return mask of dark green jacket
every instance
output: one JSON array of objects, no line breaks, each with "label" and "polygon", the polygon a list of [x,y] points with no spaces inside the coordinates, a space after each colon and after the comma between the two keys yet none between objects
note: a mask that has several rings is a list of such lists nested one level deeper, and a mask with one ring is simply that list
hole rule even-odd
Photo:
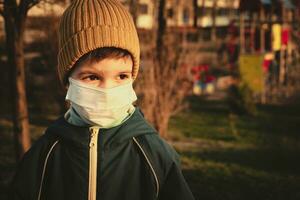
[{"label": "dark green jacket", "polygon": [[[156,199],[165,200],[194,200],[192,194],[185,181],[180,168],[178,155],[166,142],[161,139],[157,133],[145,120],[139,109],[136,109],[133,115],[126,121],[122,124],[116,127],[108,129],[100,129],[98,133],[96,141],[92,142],[92,137],[91,130],[96,130],[88,127],[80,127],[71,125],[62,117],[47,129],[45,133],[32,147],[24,156],[20,164],[12,185],[12,200],[87,200],[91,199],[104,200],[152,200]],[[91,151],[92,148],[96,148],[96,152]]]}]

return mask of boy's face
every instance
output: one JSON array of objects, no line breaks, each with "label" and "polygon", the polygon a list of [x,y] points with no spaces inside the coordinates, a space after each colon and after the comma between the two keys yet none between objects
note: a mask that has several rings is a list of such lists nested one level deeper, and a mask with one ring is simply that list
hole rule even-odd
[{"label": "boy's face", "polygon": [[75,68],[71,75],[72,78],[97,87],[104,88],[111,88],[125,84],[132,80],[132,69],[133,63],[131,57],[125,57],[120,59],[110,58],[106,58],[98,62],[90,63],[91,62],[84,63],[80,65]]}]

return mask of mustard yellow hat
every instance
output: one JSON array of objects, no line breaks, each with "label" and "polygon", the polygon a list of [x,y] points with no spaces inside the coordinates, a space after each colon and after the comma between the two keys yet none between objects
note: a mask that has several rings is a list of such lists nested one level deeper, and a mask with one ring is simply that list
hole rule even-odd
[{"label": "mustard yellow hat", "polygon": [[80,57],[89,52],[98,48],[105,47],[114,47],[124,49],[131,53],[133,60],[133,71],[132,75],[135,80],[138,72],[140,60],[140,49],[137,31],[131,16],[127,9],[117,0],[74,0],[62,15],[58,33],[59,41],[58,64],[57,69],[60,80],[63,82],[67,72],[72,68],[75,63]]}]

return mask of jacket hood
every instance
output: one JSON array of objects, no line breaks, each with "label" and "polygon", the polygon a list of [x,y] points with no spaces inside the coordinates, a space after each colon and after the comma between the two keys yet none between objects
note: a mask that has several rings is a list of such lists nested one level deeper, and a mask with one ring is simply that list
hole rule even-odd
[{"label": "jacket hood", "polygon": [[[132,116],[123,123],[115,127],[106,129],[104,128],[99,128],[99,136],[101,140],[101,144],[108,145],[115,143],[119,143],[140,135],[153,134],[157,134],[156,130],[146,121],[140,109],[136,107],[136,108]],[[67,122],[63,116],[61,116],[47,129],[45,134],[49,134],[54,135],[68,142],[74,143],[75,145],[84,146],[89,144],[90,138],[90,127],[98,127],[96,126],[92,126],[82,127],[73,125]]]}]

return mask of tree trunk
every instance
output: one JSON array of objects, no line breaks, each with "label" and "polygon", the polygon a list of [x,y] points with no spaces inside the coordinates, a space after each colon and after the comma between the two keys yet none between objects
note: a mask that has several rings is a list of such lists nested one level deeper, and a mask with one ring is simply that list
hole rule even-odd
[{"label": "tree trunk", "polygon": [[240,25],[240,54],[244,54],[245,52],[245,33],[244,18],[244,14],[241,10],[239,18],[240,22],[239,27]]},{"label": "tree trunk", "polygon": [[251,13],[250,22],[250,49],[251,53],[254,53],[255,51],[255,39],[256,41],[255,34],[255,24],[257,19],[256,17],[256,13]]},{"label": "tree trunk", "polygon": [[158,62],[160,62],[162,61],[161,57],[164,45],[164,41],[163,38],[165,34],[166,30],[166,20],[164,15],[165,9],[165,4],[166,4],[165,0],[160,0],[158,6],[158,26],[157,30],[156,47],[156,52],[158,60]]},{"label": "tree trunk", "polygon": [[212,27],[211,31],[212,29],[211,35],[211,39],[212,41],[216,41],[217,36],[216,35],[216,16],[217,12],[216,14],[217,8],[217,0],[213,0],[212,16]]},{"label": "tree trunk", "polygon": [[164,15],[165,11],[166,1],[164,0],[160,0],[158,6],[158,23],[156,43],[156,60],[154,68],[155,85],[155,89],[157,92],[156,98],[155,102],[156,104],[154,116],[155,116],[154,123],[155,128],[159,131],[160,135],[166,138],[166,131],[168,131],[161,128],[162,122],[166,116],[162,116],[164,111],[161,105],[164,103],[162,93],[163,95],[163,89],[165,89],[164,85],[164,81],[167,81],[162,79],[161,67],[164,65],[164,58],[163,53],[165,44],[164,42],[164,38],[166,30],[166,20]]},{"label": "tree trunk", "polygon": [[261,4],[260,11],[260,52],[264,53],[265,51],[265,30],[263,26],[265,25],[265,13],[264,8]]},{"label": "tree trunk", "polygon": [[4,14],[5,22],[6,44],[8,62],[8,66],[10,70],[11,90],[11,96],[13,115],[13,129],[15,141],[16,157],[17,160],[21,158],[25,152],[29,149],[31,144],[30,140],[29,131],[29,125],[27,103],[25,83],[24,57],[23,44],[23,36],[26,18],[19,16],[13,15],[12,9],[6,8],[5,15]]},{"label": "tree trunk", "polygon": [[168,129],[168,126],[170,117],[170,113],[165,111],[164,109],[164,113],[162,113],[156,112],[156,118],[155,116],[156,121],[155,123],[155,127],[158,131],[160,134],[160,136],[166,139],[168,139],[168,137],[169,137],[167,133]]},{"label": "tree trunk", "polygon": [[202,0],[202,12],[201,16],[204,17],[205,15],[205,6],[206,0]]},{"label": "tree trunk", "polygon": [[138,10],[138,6],[139,0],[130,0],[130,5],[129,9],[131,14],[133,18],[134,23],[135,23],[136,26],[137,24]]},{"label": "tree trunk", "polygon": [[201,30],[200,35],[201,39],[203,39],[204,31],[204,27],[202,27],[202,21],[205,16],[205,8],[206,0],[202,0],[201,11],[201,22],[200,26]]},{"label": "tree trunk", "polygon": [[193,4],[194,16],[193,24],[194,28],[197,28],[198,26],[198,0],[193,0]]}]

